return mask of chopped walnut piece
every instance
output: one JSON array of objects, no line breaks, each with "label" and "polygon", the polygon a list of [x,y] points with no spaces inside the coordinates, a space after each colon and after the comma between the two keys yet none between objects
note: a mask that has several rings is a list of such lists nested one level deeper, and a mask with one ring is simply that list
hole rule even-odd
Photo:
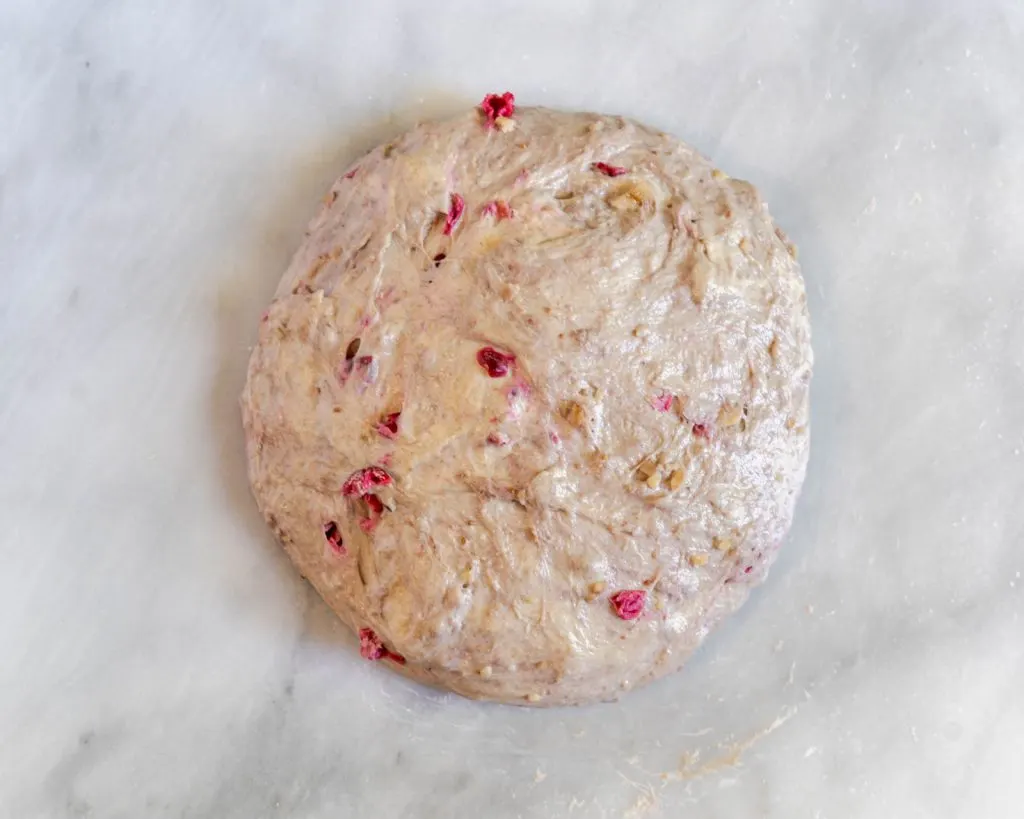
[{"label": "chopped walnut piece", "polygon": [[646,481],[651,475],[656,473],[657,465],[654,460],[649,458],[640,463],[635,470],[640,479]]},{"label": "chopped walnut piece", "polygon": [[608,202],[609,206],[618,211],[623,212],[638,210],[641,206],[641,202],[632,196],[626,193],[621,193],[609,198]]},{"label": "chopped walnut piece", "polygon": [[607,585],[605,581],[594,581],[589,584],[585,598],[587,602],[591,602],[599,596],[605,589]]},{"label": "chopped walnut piece", "polygon": [[647,478],[645,483],[651,490],[656,489],[660,486],[661,480],[661,476],[656,472]]},{"label": "chopped walnut piece", "polygon": [[691,296],[694,303],[698,305],[702,304],[707,294],[710,274],[708,265],[702,254],[696,263],[694,263],[690,271],[690,284]]},{"label": "chopped walnut piece", "polygon": [[671,491],[677,491],[683,483],[686,475],[682,469],[675,469],[670,473],[668,480],[668,486]]},{"label": "chopped walnut piece", "polygon": [[586,423],[586,415],[585,411],[581,405],[574,401],[569,401],[563,405],[561,414],[570,424],[578,428],[584,427]]},{"label": "chopped walnut piece", "polygon": [[712,545],[714,549],[725,552],[730,550],[732,547],[732,542],[728,537],[720,536],[715,536],[712,540]]},{"label": "chopped walnut piece", "polygon": [[742,407],[731,404],[723,404],[718,415],[718,425],[722,427],[728,427],[736,425],[743,417],[743,412]]},{"label": "chopped walnut piece", "polygon": [[694,553],[687,556],[688,563],[693,567],[700,567],[706,565],[709,560],[708,556],[704,554],[698,554]]}]

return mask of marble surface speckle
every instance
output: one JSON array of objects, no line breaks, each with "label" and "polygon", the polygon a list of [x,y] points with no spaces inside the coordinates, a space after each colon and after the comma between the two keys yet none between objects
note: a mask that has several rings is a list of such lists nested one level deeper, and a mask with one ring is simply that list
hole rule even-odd
[{"label": "marble surface speckle", "polygon": [[[1024,7],[1013,0],[608,2],[271,2],[267,0],[6,0],[0,8],[0,657],[0,816],[16,818],[478,817],[493,819],[764,817],[768,819],[996,819],[1018,815],[1024,795],[1024,431],[1024,107]],[[509,87],[522,103],[623,112],[679,135],[761,190],[801,250],[816,335],[812,462],[794,530],[769,581],[683,672],[610,705],[542,712],[477,704],[415,686],[359,659],[353,641],[275,547],[247,492],[237,400],[259,316],[325,189],[352,158],[421,118],[451,114]]]}]

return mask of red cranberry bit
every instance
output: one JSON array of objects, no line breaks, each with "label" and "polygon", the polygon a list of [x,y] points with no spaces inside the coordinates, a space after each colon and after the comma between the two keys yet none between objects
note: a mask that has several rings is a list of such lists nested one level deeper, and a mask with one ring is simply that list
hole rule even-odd
[{"label": "red cranberry bit", "polygon": [[440,265],[446,258],[446,253],[439,253],[433,257],[433,262],[436,268]]},{"label": "red cranberry bit", "polygon": [[652,407],[659,412],[665,413],[669,411],[671,408],[674,396],[670,393],[662,392],[650,400]]},{"label": "red cranberry bit", "polygon": [[325,524],[323,528],[325,538],[332,549],[340,555],[344,555],[348,552],[344,545],[342,534],[336,523],[332,521]]},{"label": "red cranberry bit", "polygon": [[744,574],[749,574],[753,571],[753,566],[746,566],[744,570]]},{"label": "red cranberry bit", "polygon": [[379,486],[389,486],[393,481],[388,472],[379,466],[371,466],[356,471],[343,483],[342,494],[347,497],[360,497],[369,494],[371,488]]},{"label": "red cranberry bit", "polygon": [[342,494],[346,497],[357,497],[363,495],[363,470],[359,470],[351,475],[342,485]]},{"label": "red cranberry bit", "polygon": [[465,203],[463,198],[457,193],[453,193],[450,198],[450,206],[445,219],[445,223],[443,231],[443,235],[451,235],[454,229],[460,220],[465,208]]},{"label": "red cranberry bit", "polygon": [[611,596],[610,603],[616,615],[623,620],[632,620],[638,618],[643,612],[646,601],[647,590],[622,590]]},{"label": "red cranberry bit", "polygon": [[379,516],[383,513],[384,508],[383,503],[376,495],[368,494],[363,497],[372,514]]},{"label": "red cranberry bit", "polygon": [[372,629],[363,627],[359,632],[360,653],[363,658],[370,660],[388,659],[403,666],[407,662],[403,656],[387,649],[381,640]]},{"label": "red cranberry bit", "polygon": [[491,432],[486,439],[489,445],[501,447],[507,446],[510,442],[509,437],[503,433],[497,432]]},{"label": "red cranberry bit", "polygon": [[344,179],[352,179],[357,173],[359,169],[358,166],[356,166],[344,174]]},{"label": "red cranberry bit", "polygon": [[510,370],[515,361],[515,357],[509,354],[503,353],[491,347],[484,347],[479,350],[477,354],[477,360],[480,366],[487,372],[490,377],[495,378],[506,376]]},{"label": "red cranberry bit", "polygon": [[485,96],[481,104],[481,108],[484,114],[488,127],[494,127],[495,121],[498,117],[512,117],[515,111],[514,96],[513,92],[506,92],[503,94],[498,94],[492,93]]},{"label": "red cranberry bit", "polygon": [[392,478],[388,472],[378,466],[372,466],[363,470],[366,474],[369,485],[374,487],[381,486],[387,486],[392,484]]},{"label": "red cranberry bit", "polygon": [[692,428],[694,436],[710,440],[710,429],[708,425],[701,423],[695,423]]},{"label": "red cranberry bit", "polygon": [[356,368],[360,373],[364,382],[369,384],[375,382],[378,374],[379,366],[373,356],[365,355],[356,359],[355,364]]},{"label": "red cranberry bit", "polygon": [[369,660],[378,660],[385,656],[385,650],[382,642],[372,629],[363,627],[359,632],[360,648],[360,653],[363,658]]},{"label": "red cranberry bit", "polygon": [[505,200],[495,200],[488,203],[482,208],[482,214],[495,217],[496,221],[513,218],[514,212]]},{"label": "red cranberry bit", "polygon": [[616,177],[627,173],[627,168],[612,165],[604,162],[594,162],[593,168],[603,174],[610,177]]},{"label": "red cranberry bit", "polygon": [[379,522],[379,518],[363,518],[358,523],[359,527],[365,532],[369,534],[371,532],[376,528]]},{"label": "red cranberry bit", "polygon": [[385,438],[392,439],[396,438],[398,433],[398,420],[400,416],[401,412],[395,412],[384,416],[377,426],[378,433]]}]

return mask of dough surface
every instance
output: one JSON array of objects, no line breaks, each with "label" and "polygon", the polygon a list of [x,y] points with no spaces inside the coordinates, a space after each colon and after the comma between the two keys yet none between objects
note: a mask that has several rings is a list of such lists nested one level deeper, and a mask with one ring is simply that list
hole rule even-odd
[{"label": "dough surface", "polygon": [[812,359],[804,288],[794,252],[752,185],[723,175],[689,146],[622,117],[526,108],[493,123],[478,110],[448,122],[424,124],[362,158],[331,189],[261,323],[242,402],[251,483],[260,508],[292,560],[339,616],[360,634],[363,656],[466,696],[531,705],[555,705],[605,699],[679,668],[715,624],[739,607],[770,566],[790,523],[808,457],[808,391]]}]

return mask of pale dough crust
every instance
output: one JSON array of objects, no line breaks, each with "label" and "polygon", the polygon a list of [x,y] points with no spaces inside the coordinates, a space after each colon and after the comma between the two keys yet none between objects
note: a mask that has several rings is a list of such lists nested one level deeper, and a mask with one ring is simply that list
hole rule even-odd
[{"label": "pale dough crust", "polygon": [[[368,154],[333,186],[262,322],[242,401],[251,483],[260,508],[295,564],[345,622],[364,633],[363,652],[419,680],[479,698],[543,706],[605,699],[678,668],[718,621],[738,608],[767,571],[788,528],[808,457],[808,390],[812,360],[805,292],[794,252],[752,185],[726,176],[681,141],[623,118],[527,108],[492,128],[477,111],[448,122],[425,124]],[[640,617],[622,620],[611,601],[619,591],[643,591]],[[493,378],[477,359],[485,346],[515,357]],[[358,469],[379,465],[391,486],[376,486]]]}]

